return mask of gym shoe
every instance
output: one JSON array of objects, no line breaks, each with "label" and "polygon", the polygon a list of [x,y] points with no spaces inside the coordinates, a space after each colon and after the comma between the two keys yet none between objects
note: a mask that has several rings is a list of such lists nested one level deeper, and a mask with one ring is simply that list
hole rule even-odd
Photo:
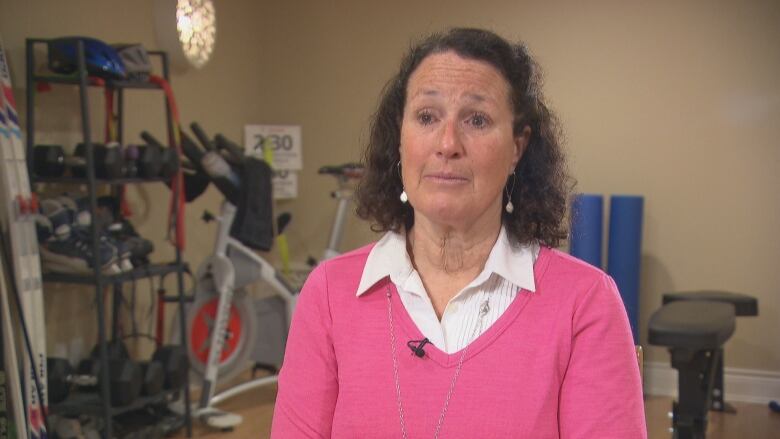
[{"label": "gym shoe", "polygon": [[152,242],[139,236],[132,227],[125,219],[120,222],[112,223],[108,228],[109,236],[116,240],[125,244],[129,250],[130,254],[130,261],[134,267],[138,267],[150,264],[148,256],[153,252],[154,246]]},{"label": "gym shoe", "polygon": [[[91,239],[85,239],[84,233],[75,233],[70,223],[72,215],[58,201],[50,199],[43,199],[40,204],[41,212],[45,218],[40,220],[39,230],[44,238],[48,235],[48,239],[43,240],[40,249],[41,262],[44,269],[48,271],[64,273],[79,273],[86,274],[91,273],[94,256]],[[101,271],[107,274],[116,274],[122,271],[117,264],[116,249],[101,240],[98,249],[98,255]]]},{"label": "gym shoe", "polygon": [[[107,235],[102,235],[99,237],[102,246],[106,246],[112,249],[116,257],[116,261],[121,271],[125,272],[133,270],[134,267],[130,261],[131,253],[130,249],[126,244]],[[77,236],[77,239],[91,246],[92,240],[90,228],[77,227],[77,228],[72,229],[72,233]]]},{"label": "gym shoe", "polygon": [[36,232],[38,241],[41,245],[45,245],[48,240],[53,238],[54,232],[52,224],[50,220],[43,215],[39,214],[35,216],[35,220]]},{"label": "gym shoe", "polygon": [[129,248],[130,254],[130,261],[134,267],[138,267],[148,265],[150,261],[148,257],[154,250],[154,246],[151,241],[140,236],[131,223],[120,215],[116,218],[112,213],[121,211],[118,197],[104,196],[97,199],[98,208],[96,215],[100,224],[104,225],[108,235],[118,241],[122,242]]},{"label": "gym shoe", "polygon": [[[93,249],[91,245],[73,235],[63,240],[57,239],[49,240],[45,245],[40,247],[40,253],[42,266],[45,270],[53,272],[66,273],[88,274],[92,273],[92,266],[94,259]],[[115,249],[101,242],[98,250],[99,261],[102,272],[106,274],[117,274],[122,271],[118,265],[115,255]]]},{"label": "gym shoe", "polygon": [[[84,242],[91,242],[91,231],[92,217],[89,207],[89,200],[85,197],[76,198],[66,195],[58,196],[55,201],[59,202],[68,213],[71,219],[72,233],[76,233]],[[111,219],[98,214],[96,224],[101,241],[115,248],[119,266],[122,271],[130,271],[134,268],[130,259],[132,255],[129,246],[107,235],[107,227]]]}]

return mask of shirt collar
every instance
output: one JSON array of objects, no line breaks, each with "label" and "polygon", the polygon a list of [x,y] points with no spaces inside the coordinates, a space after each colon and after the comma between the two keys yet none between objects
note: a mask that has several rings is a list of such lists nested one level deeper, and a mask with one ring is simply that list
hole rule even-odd
[{"label": "shirt collar", "polygon": [[357,292],[357,296],[361,295],[382,279],[389,276],[391,279],[406,278],[412,273],[413,268],[406,249],[406,245],[405,234],[390,231],[383,236],[371,250],[366,261]]},{"label": "shirt collar", "polygon": [[[521,245],[512,243],[509,239],[506,229],[502,226],[498,237],[486,262],[484,270],[475,280],[485,280],[493,273],[497,274],[518,287],[531,292],[535,292],[535,286],[533,266],[539,251],[539,244]],[[406,240],[404,234],[390,231],[386,233],[371,250],[368,256],[357,291],[357,296],[362,295],[381,279],[388,277],[396,284],[403,283],[414,270],[406,250]]]}]

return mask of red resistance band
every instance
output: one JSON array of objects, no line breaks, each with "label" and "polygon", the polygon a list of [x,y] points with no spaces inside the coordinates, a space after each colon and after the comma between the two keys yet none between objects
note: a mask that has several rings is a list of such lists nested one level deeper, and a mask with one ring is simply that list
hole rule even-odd
[{"label": "red resistance band", "polygon": [[[182,252],[185,247],[185,208],[184,185],[182,167],[180,166],[172,180],[171,185],[172,193],[176,195],[171,198],[169,208],[168,231],[175,227],[175,233],[173,243]],[[178,109],[172,89],[169,84],[164,78],[154,75],[150,75],[149,81],[161,87],[164,91],[171,116],[173,125],[173,129],[169,133],[169,145],[175,148],[179,157],[182,154],[180,141],[180,121]],[[174,208],[176,221],[174,225]]]}]

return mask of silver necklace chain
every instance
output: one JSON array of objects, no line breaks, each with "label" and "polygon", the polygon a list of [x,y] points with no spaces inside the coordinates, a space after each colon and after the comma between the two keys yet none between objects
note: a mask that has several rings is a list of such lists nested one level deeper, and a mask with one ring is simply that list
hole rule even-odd
[{"label": "silver necklace chain", "polygon": [[[392,313],[392,305],[390,288],[388,286],[386,294],[388,305],[388,314],[390,329],[392,355],[393,359],[393,369],[397,403],[399,415],[400,426],[403,439],[407,439],[407,434],[405,425],[398,373],[398,363]],[[463,350],[456,367],[455,373],[451,381],[446,398],[437,423],[434,438],[438,439],[448,408],[462,365],[471,343],[469,343]],[[480,333],[485,315],[489,312],[489,299],[486,298],[481,305],[478,324],[472,334],[471,341]]]},{"label": "silver necklace chain", "polygon": [[389,286],[387,291],[388,309],[388,314],[390,325],[391,344],[393,363],[393,369],[397,403],[398,407],[401,430],[403,439],[407,439],[407,437],[404,420],[403,408],[401,402],[401,398],[398,374],[398,366],[396,350],[396,342],[393,328],[392,307],[390,296],[391,295]]}]

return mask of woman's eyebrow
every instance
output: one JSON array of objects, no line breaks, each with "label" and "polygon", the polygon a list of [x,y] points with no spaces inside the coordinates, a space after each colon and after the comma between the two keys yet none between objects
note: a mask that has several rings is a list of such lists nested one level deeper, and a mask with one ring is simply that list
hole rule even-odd
[{"label": "woman's eyebrow", "polygon": [[[440,97],[442,94],[438,90],[432,89],[420,89],[415,92],[409,99],[414,99],[421,96],[426,97]],[[493,99],[488,96],[482,94],[476,93],[466,93],[462,96],[470,101],[473,101],[479,103],[493,101]]]},{"label": "woman's eyebrow", "polygon": [[411,100],[420,96],[431,97],[437,97],[441,95],[441,94],[438,90],[432,89],[419,89],[411,96]]},{"label": "woman's eyebrow", "polygon": [[472,93],[467,93],[463,96],[469,100],[479,102],[484,102],[492,100],[488,97],[484,95],[480,94]]}]

